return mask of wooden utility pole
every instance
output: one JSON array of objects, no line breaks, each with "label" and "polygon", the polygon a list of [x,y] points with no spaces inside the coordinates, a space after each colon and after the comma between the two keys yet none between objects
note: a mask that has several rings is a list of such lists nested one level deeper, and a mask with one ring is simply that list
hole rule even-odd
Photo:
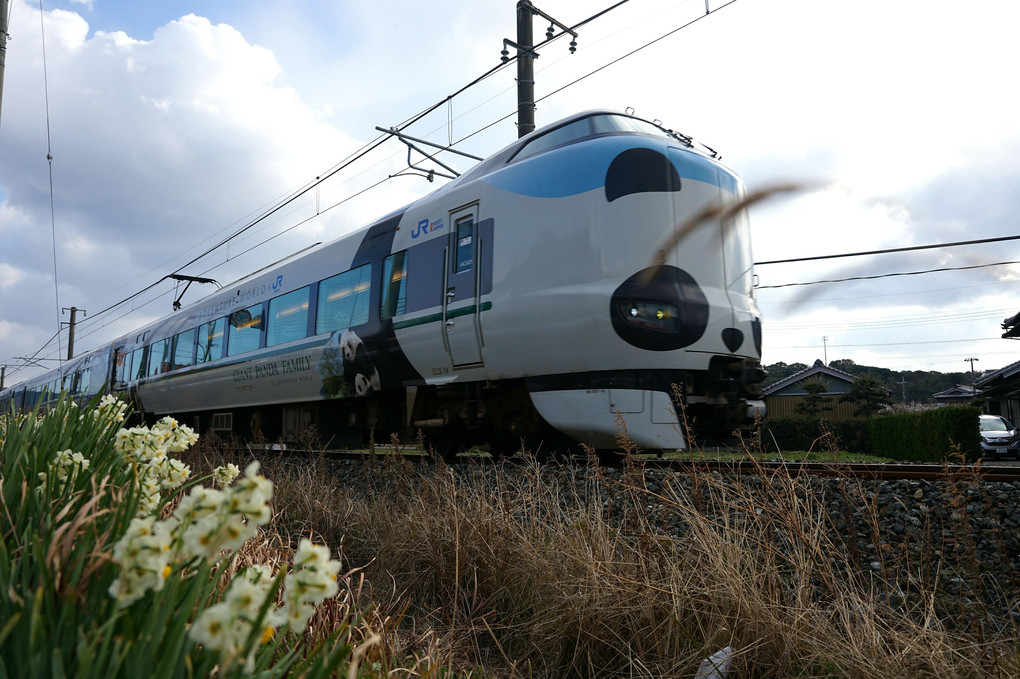
[{"label": "wooden utility pole", "polygon": [[965,358],[964,361],[970,363],[972,379],[972,387],[977,379],[976,378],[974,367],[974,362],[980,360],[977,358]]}]

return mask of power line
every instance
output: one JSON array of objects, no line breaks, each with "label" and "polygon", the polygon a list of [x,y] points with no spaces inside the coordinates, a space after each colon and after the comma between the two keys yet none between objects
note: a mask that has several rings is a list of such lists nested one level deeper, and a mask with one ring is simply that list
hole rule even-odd
[{"label": "power line", "polygon": [[[978,337],[980,338],[960,339],[950,339],[930,340],[903,342],[869,343],[845,344],[829,344],[829,348],[849,348],[872,347],[899,346],[970,342],[993,340],[1001,340],[1001,337]],[[796,349],[817,348],[817,345],[785,345],[787,346],[770,347],[774,349]]]},{"label": "power line", "polygon": [[[239,229],[173,271],[172,274],[177,274],[263,221],[313,188],[321,184],[383,144],[392,136],[388,134],[378,136],[316,179],[300,187]],[[504,62],[502,61],[468,83],[447,96],[395,126],[397,131],[405,129],[454,98],[512,64],[518,59],[518,54]],[[165,279],[165,277],[151,284],[94,314],[93,318],[99,316],[155,287]],[[576,24],[571,30],[586,24],[625,4],[630,0],[622,0]],[[562,37],[567,31],[561,32],[534,46],[533,50],[542,47]],[[488,129],[493,123],[481,129]]]},{"label": "power line", "polygon": [[[983,312],[971,314],[965,313],[942,315],[926,317],[905,317],[901,320],[897,319],[882,319],[872,322],[850,323],[824,323],[825,329],[830,332],[841,332],[848,333],[890,329],[928,325],[955,324],[978,321],[986,319],[1002,319],[1002,314],[1010,312],[1006,310]],[[783,324],[778,326],[767,322],[765,326],[771,336],[781,335],[798,334],[815,331],[820,327],[818,322],[810,324]]]},{"label": "power line", "polygon": [[1020,235],[937,244],[931,244],[915,246],[838,254],[813,256],[786,259],[755,262],[754,266],[791,263],[873,255],[953,247],[1009,241],[1020,240]]},{"label": "power line", "polygon": [[985,264],[955,267],[944,267],[908,272],[897,272],[865,276],[859,276],[834,279],[830,279],[773,285],[757,286],[757,290],[804,286],[828,283],[837,283],[864,280],[872,280],[893,277],[911,276],[932,273],[952,271],[968,270],[1000,266],[1020,264],[1019,260]]},{"label": "power line", "polygon": [[872,300],[883,297],[900,297],[907,296],[914,297],[927,294],[938,294],[951,291],[965,290],[975,288],[1008,285],[1016,286],[1016,281],[997,281],[995,282],[937,288],[929,288],[922,290],[907,290],[902,292],[880,293],[853,296],[801,299],[773,300],[758,300],[758,305],[762,307],[767,306],[787,306],[792,305],[799,306],[805,304],[821,304],[835,302],[843,302],[860,299]]}]

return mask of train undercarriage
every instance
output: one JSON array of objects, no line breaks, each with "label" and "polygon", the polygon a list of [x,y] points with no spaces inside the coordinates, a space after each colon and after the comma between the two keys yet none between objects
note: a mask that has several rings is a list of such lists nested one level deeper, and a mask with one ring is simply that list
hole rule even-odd
[{"label": "train undercarriage", "polygon": [[[178,413],[174,416],[200,433],[234,436],[250,442],[304,448],[312,445],[327,449],[364,449],[376,445],[415,445],[419,443],[446,456],[477,447],[499,456],[522,450],[540,454],[580,447],[583,437],[568,436],[549,424],[536,409],[532,394],[546,392],[561,393],[609,394],[602,417],[608,427],[615,427],[612,393],[658,393],[672,405],[685,441],[692,435],[695,445],[703,441],[733,438],[734,433],[750,431],[759,402],[757,398],[764,373],[756,362],[716,357],[709,371],[607,371],[494,381],[412,386],[372,393],[364,397],[300,403],[264,405],[197,413]],[[591,447],[604,450],[606,438]]]}]

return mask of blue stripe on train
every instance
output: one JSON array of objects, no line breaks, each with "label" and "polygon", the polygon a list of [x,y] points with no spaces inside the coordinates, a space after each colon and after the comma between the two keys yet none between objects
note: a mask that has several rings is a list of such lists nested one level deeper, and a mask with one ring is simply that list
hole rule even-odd
[{"label": "blue stripe on train", "polygon": [[[516,163],[481,178],[487,184],[512,193],[542,198],[556,198],[576,195],[604,186],[608,167],[617,155],[631,148],[647,148],[664,152],[667,145],[629,135],[618,135],[583,141],[546,152]],[[739,180],[727,170],[709,159],[692,152],[675,150],[668,154],[680,177],[717,186],[736,194]]]}]

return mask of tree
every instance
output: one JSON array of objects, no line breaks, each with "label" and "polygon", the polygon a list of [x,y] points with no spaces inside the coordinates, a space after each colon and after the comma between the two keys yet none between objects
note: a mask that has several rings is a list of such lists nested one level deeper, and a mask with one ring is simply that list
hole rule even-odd
[{"label": "tree", "polygon": [[818,378],[814,378],[803,381],[801,385],[805,393],[801,401],[796,404],[796,411],[816,418],[820,412],[833,410],[831,404],[833,400],[832,396],[824,395],[828,388],[824,381]]},{"label": "tree", "polygon": [[793,363],[788,365],[784,362],[778,362],[773,364],[764,366],[767,375],[762,385],[766,387],[787,378],[803,370],[807,369],[807,365],[803,363]]},{"label": "tree", "polygon": [[856,374],[860,368],[852,359],[837,359],[829,363],[829,367],[849,374]]},{"label": "tree", "polygon": [[854,415],[867,417],[881,411],[883,407],[890,403],[890,393],[887,387],[878,379],[870,375],[860,375],[854,382],[850,390],[840,398],[840,402],[849,402],[855,405]]}]

